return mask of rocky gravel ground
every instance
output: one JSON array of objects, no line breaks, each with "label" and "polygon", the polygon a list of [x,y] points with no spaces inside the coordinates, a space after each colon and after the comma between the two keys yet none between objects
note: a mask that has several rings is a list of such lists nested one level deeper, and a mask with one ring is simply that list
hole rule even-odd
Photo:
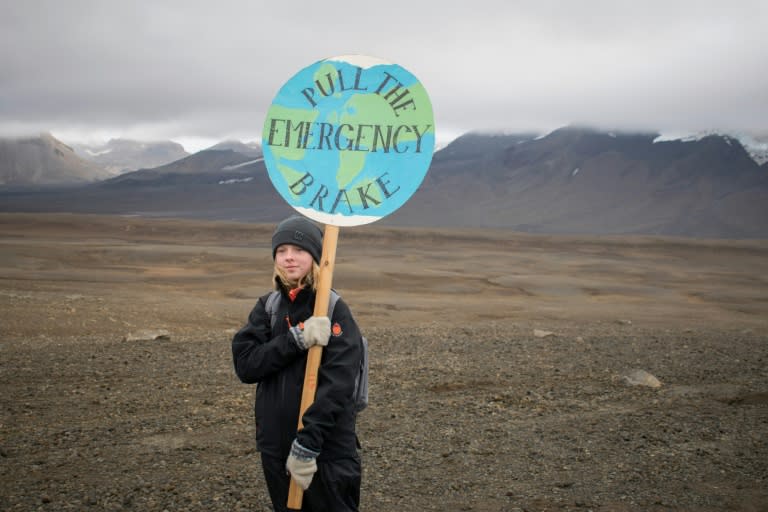
[{"label": "rocky gravel ground", "polygon": [[[375,229],[344,232],[333,279],[370,340],[370,406],[358,417],[364,468],[362,510],[374,512],[448,511],[755,512],[768,510],[768,246],[765,241],[684,240],[655,237],[591,237],[537,236],[498,231]],[[232,369],[230,340],[271,278],[270,226],[94,216],[0,214],[0,511],[266,512],[270,508],[253,439],[253,387],[239,383]],[[163,336],[140,334],[145,328]]]},{"label": "rocky gravel ground", "polygon": [[[755,511],[768,510],[768,346],[765,333],[753,329],[647,328],[619,322],[549,324],[550,334],[534,333],[535,325],[496,322],[455,327],[434,323],[400,329],[375,327],[366,330],[371,343],[371,406],[358,418],[364,464],[362,509],[373,511],[539,511],[556,510],[631,511]],[[0,443],[0,509],[4,511],[126,510],[157,511],[270,511],[252,437],[252,387],[239,384],[231,369],[230,332],[218,330],[170,334],[170,339],[126,341],[119,335],[7,338],[0,345],[2,436]],[[621,376],[633,369],[643,369],[661,380],[660,388],[629,385]]]}]

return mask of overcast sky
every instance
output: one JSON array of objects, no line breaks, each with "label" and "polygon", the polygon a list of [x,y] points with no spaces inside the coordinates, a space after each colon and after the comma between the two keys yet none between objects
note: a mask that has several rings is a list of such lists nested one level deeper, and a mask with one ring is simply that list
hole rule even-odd
[{"label": "overcast sky", "polygon": [[526,1],[504,0],[443,1],[389,0],[383,2],[278,0],[159,1],[59,0],[0,0],[0,136],[50,132],[69,143],[120,137],[144,140],[173,139],[194,151],[223,139],[260,140],[264,116],[278,89],[300,69],[320,59],[345,54],[373,55],[403,66],[421,80],[432,100],[439,142],[471,130],[545,132],[570,123],[610,129],[685,132],[704,130],[768,132],[768,0],[673,1],[598,0]]}]

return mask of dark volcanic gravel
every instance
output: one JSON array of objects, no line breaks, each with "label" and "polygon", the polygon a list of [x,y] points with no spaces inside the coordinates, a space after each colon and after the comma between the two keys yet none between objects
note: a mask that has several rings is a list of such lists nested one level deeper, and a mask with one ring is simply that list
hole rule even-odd
[{"label": "dark volcanic gravel", "polygon": [[[764,335],[747,330],[648,329],[619,322],[545,326],[555,335],[536,337],[532,325],[501,322],[452,329],[434,323],[415,328],[365,330],[371,344],[371,405],[358,420],[364,460],[363,510],[382,512],[433,511],[679,511],[768,510],[768,343]],[[231,370],[230,332],[202,332],[191,337],[171,331],[171,340],[125,341],[117,337],[74,336],[3,339],[0,343],[1,430],[0,451],[0,511],[128,510],[149,511],[270,511],[253,441],[252,408],[253,387],[240,384]],[[627,385],[620,376],[631,369],[643,369],[662,381],[661,389]]]}]

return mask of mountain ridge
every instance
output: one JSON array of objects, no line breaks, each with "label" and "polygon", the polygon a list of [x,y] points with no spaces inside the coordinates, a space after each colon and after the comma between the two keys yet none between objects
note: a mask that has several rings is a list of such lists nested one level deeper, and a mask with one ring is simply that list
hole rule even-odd
[{"label": "mountain ridge", "polygon": [[115,176],[129,171],[160,166],[177,160],[189,155],[182,145],[172,141],[140,141],[127,139],[115,138],[103,144],[72,144],[73,149],[82,158],[93,162],[101,166]]},{"label": "mountain ridge", "polygon": [[[768,238],[768,165],[758,165],[737,138],[711,134],[695,140],[660,140],[657,133],[616,133],[580,127],[564,127],[543,136],[531,133],[509,134],[465,133],[434,154],[430,170],[416,193],[397,211],[380,222],[386,225],[501,228],[533,233],[596,234],[643,234],[722,238]],[[0,211],[62,211],[129,214],[254,222],[274,222],[293,211],[274,190],[262,159],[232,150],[208,149],[156,168],[138,170],[96,183],[69,189],[63,198],[48,190],[46,197],[32,192],[0,195]]]},{"label": "mountain ridge", "polygon": [[0,138],[0,185],[32,186],[37,185],[61,185],[91,182],[108,178],[110,173],[98,165],[87,161],[79,157],[71,146],[65,144],[48,133],[43,133],[35,136]]},{"label": "mountain ridge", "polygon": [[[477,226],[501,227],[530,232],[623,234],[636,233],[689,236],[768,237],[768,172],[752,160],[741,145],[725,137],[711,136],[695,142],[654,143],[655,134],[614,134],[583,128],[567,127],[538,138],[517,137],[496,138],[503,146],[492,150],[502,158],[488,159],[484,155],[460,161],[436,155],[425,183],[404,206],[385,221],[404,225]],[[444,150],[466,155],[457,147],[473,141],[460,137]],[[456,204],[455,208],[445,208],[445,202]]]}]

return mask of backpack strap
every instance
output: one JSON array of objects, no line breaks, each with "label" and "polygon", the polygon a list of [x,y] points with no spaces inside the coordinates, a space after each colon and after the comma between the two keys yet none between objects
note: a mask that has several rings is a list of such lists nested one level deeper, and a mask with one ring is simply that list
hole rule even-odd
[{"label": "backpack strap", "polygon": [[[270,316],[271,328],[273,331],[279,318],[277,318],[279,306],[281,299],[281,293],[275,289],[270,294],[265,303],[265,310]],[[328,312],[327,316],[332,319],[335,306],[338,301],[339,297],[338,293],[335,290],[331,289],[329,299]]]},{"label": "backpack strap", "polygon": [[330,292],[328,309],[328,313],[327,315],[330,320],[332,320],[333,316],[334,309],[337,302],[340,297],[335,290],[331,289]]},{"label": "backpack strap", "polygon": [[281,295],[279,291],[275,290],[270,293],[270,294],[265,303],[265,310],[270,316],[270,322],[271,330],[275,330],[274,329],[277,323],[277,317]]}]

